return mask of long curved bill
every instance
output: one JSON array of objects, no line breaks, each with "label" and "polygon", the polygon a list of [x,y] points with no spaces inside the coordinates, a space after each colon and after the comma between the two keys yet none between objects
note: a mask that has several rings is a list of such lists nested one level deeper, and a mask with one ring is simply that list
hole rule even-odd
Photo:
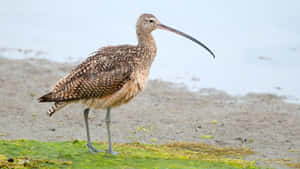
[{"label": "long curved bill", "polygon": [[189,35],[185,33],[170,27],[162,24],[158,24],[158,28],[170,31],[171,32],[178,34],[189,39],[198,44],[207,50],[213,57],[214,59],[215,57],[215,56],[213,52],[205,45],[201,42]]}]

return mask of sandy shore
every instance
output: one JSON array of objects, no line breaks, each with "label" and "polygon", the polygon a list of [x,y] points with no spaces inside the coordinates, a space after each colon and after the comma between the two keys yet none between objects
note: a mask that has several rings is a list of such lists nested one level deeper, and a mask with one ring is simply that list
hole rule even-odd
[{"label": "sandy shore", "polygon": [[[270,94],[249,94],[245,96],[237,97],[229,96],[225,92],[212,89],[203,89],[198,92],[190,92],[184,88],[177,88],[171,83],[155,80],[148,82],[148,88],[132,102],[119,108],[112,109],[112,136],[114,142],[127,142],[138,141],[148,143],[165,143],[170,141],[191,142],[204,142],[217,145],[238,147],[247,146],[258,153],[249,159],[254,159],[261,163],[259,159],[291,159],[295,162],[300,161],[300,105],[287,103],[280,97]],[[73,65],[69,64],[60,64],[38,59],[16,60],[11,60],[0,57],[0,111],[1,115],[0,122],[0,139],[30,139],[48,141],[68,140],[77,139],[86,140],[82,110],[85,108],[81,105],[71,105],[58,112],[50,119],[45,113],[51,105],[38,103],[37,98],[49,90],[55,82],[72,69]],[[107,141],[104,119],[105,110],[95,110],[90,117],[91,132],[93,141]],[[210,134],[213,138],[202,138]]]}]

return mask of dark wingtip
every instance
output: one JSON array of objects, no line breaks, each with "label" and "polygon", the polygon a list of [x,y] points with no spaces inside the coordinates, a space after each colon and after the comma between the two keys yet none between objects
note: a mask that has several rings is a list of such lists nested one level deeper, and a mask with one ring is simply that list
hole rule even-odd
[{"label": "dark wingtip", "polygon": [[39,98],[38,99],[39,102],[52,102],[52,98],[51,95],[52,97],[52,92],[51,92],[49,93],[48,93],[44,95]]}]

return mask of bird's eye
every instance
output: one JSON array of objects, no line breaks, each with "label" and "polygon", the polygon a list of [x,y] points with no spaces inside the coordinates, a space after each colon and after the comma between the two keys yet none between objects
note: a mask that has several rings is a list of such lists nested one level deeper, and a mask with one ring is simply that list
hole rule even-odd
[{"label": "bird's eye", "polygon": [[155,21],[152,19],[150,19],[149,22],[152,23]]}]

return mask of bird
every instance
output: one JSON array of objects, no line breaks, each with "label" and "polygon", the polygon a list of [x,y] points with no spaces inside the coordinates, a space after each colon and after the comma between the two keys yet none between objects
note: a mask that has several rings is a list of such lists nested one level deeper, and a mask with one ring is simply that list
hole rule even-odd
[{"label": "bird", "polygon": [[[76,67],[67,75],[59,80],[54,86],[52,90],[39,98],[38,99],[39,102],[52,102],[52,105],[46,113],[50,116],[67,105],[73,103],[80,103],[87,107],[83,111],[85,125],[87,137],[87,145],[88,149],[91,153],[102,152],[106,152],[112,154],[118,154],[112,148],[112,144],[110,127],[111,121],[111,109],[127,103],[137,96],[140,92],[144,90],[146,86],[151,66],[157,53],[157,49],[155,41],[152,35],[152,32],[157,29],[163,29],[177,34],[189,39],[203,47],[205,49],[215,58],[215,54],[204,44],[191,36],[185,33],[163,24],[153,15],[145,13],[140,15],[136,23],[136,33],[138,41],[137,45],[128,45],[108,46],[99,49],[88,57],[80,64]],[[105,121],[108,135],[108,149],[104,151],[96,149],[92,144],[89,130],[88,117],[90,109],[105,109],[106,111]]]}]

